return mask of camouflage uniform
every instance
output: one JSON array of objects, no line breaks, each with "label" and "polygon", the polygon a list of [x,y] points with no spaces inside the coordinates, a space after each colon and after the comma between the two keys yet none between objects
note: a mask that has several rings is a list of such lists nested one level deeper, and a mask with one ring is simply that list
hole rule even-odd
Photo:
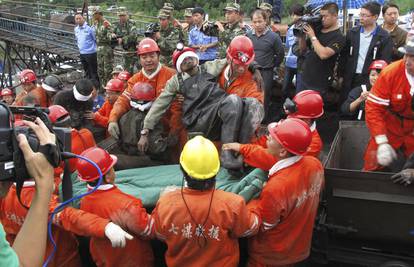
[{"label": "camouflage uniform", "polygon": [[[194,25],[192,24],[185,24],[182,28],[183,35],[183,39],[185,46],[188,46],[189,37],[188,36],[190,31]],[[186,8],[184,13],[184,17],[192,16],[192,12],[193,8]]]},{"label": "camouflage uniform", "polygon": [[100,21],[95,21],[94,26],[96,30],[97,54],[98,74],[100,81],[100,85],[105,85],[111,79],[111,75],[113,68],[113,61],[114,57],[113,50],[111,46],[111,41],[113,33],[111,24],[106,20],[104,19]]},{"label": "camouflage uniform", "polygon": [[[219,54],[218,58],[225,58],[227,49],[228,46],[234,37],[241,35],[245,35],[246,33],[240,26],[238,21],[233,24],[227,23],[224,27],[224,31],[219,33]],[[228,10],[240,12],[240,5],[232,2],[227,4],[224,10]]]},{"label": "camouflage uniform", "polygon": [[[122,38],[122,43],[121,45],[123,49],[123,66],[125,70],[131,73],[134,73],[134,67],[138,60],[136,53],[136,47],[137,43],[136,43],[138,35],[136,26],[134,21],[128,19],[125,23],[121,24],[120,22],[117,22],[114,27],[114,31],[118,38]],[[119,16],[123,16],[127,15],[127,10],[120,10],[118,13]]]},{"label": "camouflage uniform", "polygon": [[[160,55],[161,55],[160,59],[161,63],[168,66],[172,66],[172,55],[176,47],[177,43],[183,42],[183,35],[181,29],[178,27],[174,27],[172,23],[170,22],[167,28],[163,29],[162,27],[160,30],[160,39],[156,40],[158,45],[160,49]],[[159,13],[158,18],[170,18],[170,13],[166,10],[161,9]]]}]

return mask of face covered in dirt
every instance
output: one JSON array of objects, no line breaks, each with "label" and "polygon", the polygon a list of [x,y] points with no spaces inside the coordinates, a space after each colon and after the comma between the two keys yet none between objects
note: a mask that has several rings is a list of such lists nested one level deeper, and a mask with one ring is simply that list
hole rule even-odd
[{"label": "face covered in dirt", "polygon": [[195,57],[186,57],[183,61],[180,66],[182,72],[186,72],[188,73],[192,71],[192,70],[198,66],[198,59]]}]

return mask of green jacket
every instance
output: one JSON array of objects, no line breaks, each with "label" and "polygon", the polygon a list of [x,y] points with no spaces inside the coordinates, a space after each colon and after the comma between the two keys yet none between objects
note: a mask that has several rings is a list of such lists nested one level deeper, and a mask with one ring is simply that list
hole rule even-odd
[{"label": "green jacket", "polygon": [[244,35],[246,34],[245,30],[241,28],[238,22],[232,25],[230,24],[226,24],[224,28],[225,30],[219,34],[219,58],[225,58],[227,49],[228,46],[235,36]]},{"label": "green jacket", "polygon": [[[104,20],[97,22],[94,23],[94,26],[96,30],[96,38],[97,46],[101,46],[110,45],[111,43],[112,36],[113,32],[112,26],[109,22],[104,19]],[[105,26],[104,23],[107,22],[108,26]]]},{"label": "green jacket", "polygon": [[[160,54],[167,59],[171,59],[172,55],[176,48],[177,44],[178,43],[183,41],[183,35],[181,29],[175,27],[170,23],[168,27],[164,29],[160,29],[160,36],[161,36],[157,41],[157,43],[160,49]],[[166,61],[169,62],[170,60]]]},{"label": "green jacket", "polygon": [[[155,100],[145,118],[143,128],[153,130],[159,122],[163,115],[169,108],[177,93],[181,93],[181,89],[180,89],[178,76],[177,74],[171,78],[167,82],[164,88],[161,93],[156,100]],[[217,60],[205,62],[203,66],[206,72],[214,76],[218,77],[223,70],[227,65],[227,59],[217,59]],[[184,74],[183,79],[189,78],[188,74]]]},{"label": "green jacket", "polygon": [[122,45],[125,50],[134,51],[136,50],[136,42],[138,35],[138,34],[135,22],[129,19],[126,23],[122,24],[119,22],[115,23],[114,28],[114,32],[117,36],[117,38],[122,38]]}]

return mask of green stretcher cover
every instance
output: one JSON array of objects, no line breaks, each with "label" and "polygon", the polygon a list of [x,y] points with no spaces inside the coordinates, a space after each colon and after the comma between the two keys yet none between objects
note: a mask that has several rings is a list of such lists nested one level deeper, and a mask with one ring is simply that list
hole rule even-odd
[{"label": "green stretcher cover", "polygon": [[[153,208],[156,204],[162,191],[168,186],[176,186],[181,187],[183,178],[179,165],[163,165],[161,166],[140,168],[117,171],[115,182],[116,186],[125,193],[132,195],[140,199],[146,208]],[[267,181],[267,173],[259,169],[255,169],[242,178],[235,178],[230,175],[227,170],[222,168],[219,172],[216,178],[216,188],[241,195],[247,202],[254,198],[258,197],[263,187],[263,183]],[[73,195],[77,196],[87,191],[86,184],[77,178],[77,172],[72,175],[73,191]],[[79,200],[72,202],[73,207],[79,207]]]}]

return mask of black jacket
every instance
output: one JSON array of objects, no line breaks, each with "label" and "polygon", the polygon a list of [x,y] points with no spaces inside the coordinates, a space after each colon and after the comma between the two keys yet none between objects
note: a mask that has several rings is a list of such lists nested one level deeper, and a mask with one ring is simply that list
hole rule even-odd
[{"label": "black jacket", "polygon": [[[343,93],[347,94],[351,89],[352,79],[356,71],[358,60],[359,43],[360,38],[361,26],[357,26],[348,31],[346,38],[346,44],[341,54],[338,69],[340,77],[343,77]],[[393,47],[393,42],[389,34],[379,26],[377,26],[376,31],[371,41],[363,67],[362,73],[368,77],[368,69],[372,61],[380,59],[384,60],[388,63],[391,62]]]}]

